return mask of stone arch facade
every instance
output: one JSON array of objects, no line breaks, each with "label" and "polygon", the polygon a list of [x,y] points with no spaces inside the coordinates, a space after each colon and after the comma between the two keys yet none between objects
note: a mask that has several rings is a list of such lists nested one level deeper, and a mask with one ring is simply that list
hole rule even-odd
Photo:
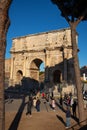
[{"label": "stone arch facade", "polygon": [[30,77],[36,80],[39,80],[39,72],[40,66],[43,61],[40,59],[37,58],[33,60],[32,61],[30,64]]},{"label": "stone arch facade", "polygon": [[[67,29],[64,29],[52,31],[41,33],[24,36],[15,38],[13,38],[12,43],[12,47],[10,51],[11,55],[11,70],[10,79],[14,84],[16,81],[16,73],[18,70],[22,70],[23,72],[23,76],[27,77],[34,78],[37,80],[39,80],[38,76],[39,68],[40,65],[43,61],[45,65],[45,81],[52,82],[53,82],[53,72],[56,70],[60,70],[61,72],[61,77],[60,79],[65,81],[67,82],[72,80],[73,83],[74,79],[74,73],[73,62],[72,53],[71,36],[71,32],[70,28],[65,28]],[[34,75],[35,73],[35,77]],[[70,74],[70,78],[69,76]]]}]

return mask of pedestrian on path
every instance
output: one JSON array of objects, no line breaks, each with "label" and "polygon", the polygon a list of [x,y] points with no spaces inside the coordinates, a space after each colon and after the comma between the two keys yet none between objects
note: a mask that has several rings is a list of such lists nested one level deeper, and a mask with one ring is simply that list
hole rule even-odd
[{"label": "pedestrian on path", "polygon": [[75,100],[72,105],[72,108],[73,116],[76,117],[76,108],[77,104]]},{"label": "pedestrian on path", "polygon": [[37,112],[40,112],[40,106],[41,102],[39,98],[37,98],[36,105]]},{"label": "pedestrian on path", "polygon": [[52,107],[55,112],[56,103],[55,105],[55,100],[56,99],[52,98]]},{"label": "pedestrian on path", "polygon": [[30,114],[30,118],[32,115],[32,111],[33,101],[32,97],[29,96],[29,99],[27,107],[27,111],[26,115]]},{"label": "pedestrian on path", "polygon": [[61,106],[63,107],[63,101],[62,96],[61,96],[59,101]]},{"label": "pedestrian on path", "polygon": [[67,106],[66,115],[66,128],[69,128],[71,125],[70,121],[71,119],[71,112],[69,106]]},{"label": "pedestrian on path", "polygon": [[33,105],[36,109],[36,100],[37,102],[36,97],[34,97],[33,101]]}]

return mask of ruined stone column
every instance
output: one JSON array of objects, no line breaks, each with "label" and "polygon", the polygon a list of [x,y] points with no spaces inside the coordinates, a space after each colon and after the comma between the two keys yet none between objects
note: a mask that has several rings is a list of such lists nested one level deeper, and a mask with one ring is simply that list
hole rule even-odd
[{"label": "ruined stone column", "polygon": [[24,59],[23,70],[23,76],[26,76],[26,57],[24,55]]},{"label": "ruined stone column", "polygon": [[64,60],[63,58],[64,62],[64,81],[67,81],[67,53],[65,48],[64,50]]},{"label": "ruined stone column", "polygon": [[14,62],[14,57],[12,57],[11,60],[11,70],[10,75],[10,79],[13,79],[13,74]]},{"label": "ruined stone column", "polygon": [[48,58],[48,53],[46,49],[44,53],[45,53],[45,81],[48,81],[48,70],[49,62],[48,64],[49,59]]}]

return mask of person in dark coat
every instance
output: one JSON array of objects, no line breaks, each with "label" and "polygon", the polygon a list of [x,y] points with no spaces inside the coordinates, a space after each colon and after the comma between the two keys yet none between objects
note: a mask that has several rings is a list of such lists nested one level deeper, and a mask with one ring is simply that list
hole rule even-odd
[{"label": "person in dark coat", "polygon": [[60,100],[60,105],[63,106],[63,100],[61,96],[60,98],[59,102]]},{"label": "person in dark coat", "polygon": [[74,103],[72,105],[72,110],[73,116],[77,117],[76,116],[76,108],[77,104],[75,100]]},{"label": "person in dark coat", "polygon": [[40,112],[40,104],[41,102],[39,98],[37,98],[36,105],[37,112]]},{"label": "person in dark coat", "polygon": [[29,97],[29,99],[27,107],[27,111],[26,115],[30,114],[30,118],[32,115],[32,111],[33,101],[32,97]]}]

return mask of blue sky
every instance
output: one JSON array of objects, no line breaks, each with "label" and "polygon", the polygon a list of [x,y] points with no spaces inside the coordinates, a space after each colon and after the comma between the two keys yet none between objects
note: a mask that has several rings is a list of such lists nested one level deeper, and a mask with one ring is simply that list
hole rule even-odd
[{"label": "blue sky", "polygon": [[[61,15],[60,10],[59,11],[56,5],[52,4],[51,0],[13,0],[13,1],[10,7],[9,14],[10,19],[11,23],[11,24],[8,30],[7,37],[7,43],[6,54],[6,58],[10,58],[10,54],[9,52],[12,46],[12,39],[16,37],[23,36],[27,35],[32,34],[49,31],[54,30],[56,30],[69,27],[68,23],[66,21]],[[79,54],[78,52],[80,67],[87,65],[87,57],[86,59],[87,51],[87,21],[80,23],[77,28],[77,31],[79,35],[78,40],[78,47],[80,50]]]}]

